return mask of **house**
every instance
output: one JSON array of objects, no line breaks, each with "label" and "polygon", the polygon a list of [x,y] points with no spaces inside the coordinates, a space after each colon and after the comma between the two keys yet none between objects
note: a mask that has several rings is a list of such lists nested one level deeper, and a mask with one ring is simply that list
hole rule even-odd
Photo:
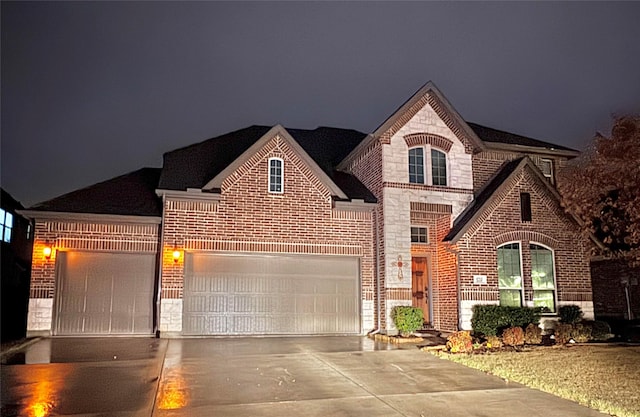
[{"label": "house", "polygon": [[471,307],[476,304],[533,305],[546,307],[551,317],[562,304],[579,304],[588,318],[594,316],[588,255],[591,243],[581,236],[575,219],[562,212],[554,185],[556,171],[579,152],[568,148],[466,122],[433,83],[428,82],[370,135],[351,130],[322,127],[313,130],[289,129],[282,126],[252,126],[164,154],[163,168],[145,168],[39,204],[22,212],[34,220],[36,237],[29,307],[29,332],[35,334],[154,334],[166,335],[363,334],[373,330],[396,332],[389,313],[397,304],[422,307],[427,325],[447,331],[470,328]]},{"label": "house", "polygon": [[33,231],[30,221],[16,212],[24,208],[21,203],[14,198],[5,190],[1,188],[0,214],[1,276],[1,328],[1,338],[2,342],[20,339],[26,336],[27,309],[29,294],[29,283],[31,272],[31,263],[33,239]]}]

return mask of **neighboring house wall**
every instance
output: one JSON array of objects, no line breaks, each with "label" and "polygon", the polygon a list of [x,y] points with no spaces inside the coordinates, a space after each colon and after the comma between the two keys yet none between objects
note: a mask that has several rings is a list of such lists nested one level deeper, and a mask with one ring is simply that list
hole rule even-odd
[{"label": "neighboring house wall", "polygon": [[[159,224],[150,224],[141,219],[141,223],[117,223],[116,216],[112,216],[110,221],[99,221],[100,215],[96,215],[96,221],[73,221],[74,214],[70,214],[67,220],[54,220],[38,219],[35,223],[35,240],[33,248],[33,260],[31,281],[27,330],[33,334],[50,334],[55,330],[53,326],[57,279],[56,274],[56,260],[58,252],[66,251],[118,252],[123,253],[157,253]],[[46,245],[50,245],[53,249],[50,259],[46,259],[43,250]]]},{"label": "neighboring house wall", "polygon": [[[355,256],[360,258],[362,325],[363,332],[372,330],[374,326],[374,265],[372,215],[370,211],[342,211],[334,208],[330,192],[289,145],[277,135],[223,181],[220,196],[208,201],[198,192],[199,200],[190,200],[186,197],[164,197],[162,297],[160,331],[179,333],[182,329],[182,308],[184,269],[183,257],[180,262],[174,263],[172,257],[174,245],[187,252],[232,252]],[[284,161],[284,194],[268,193],[268,160],[273,157],[280,158]]]},{"label": "neighboring house wall", "polygon": [[[528,243],[538,243],[552,249],[554,254],[556,307],[566,304],[579,304],[587,318],[593,318],[593,308],[587,243],[575,224],[570,221],[557,202],[527,167],[514,176],[511,183],[502,188],[503,193],[494,195],[483,215],[464,235],[457,243],[460,251],[461,309],[461,328],[470,329],[471,307],[475,304],[499,304],[499,295],[497,265],[497,247],[507,242],[520,242],[522,272],[524,287],[524,305],[533,306],[531,272],[531,258]],[[531,197],[532,221],[526,222],[521,221],[520,206],[520,192],[530,193]],[[487,275],[487,284],[473,284],[473,275]]]},{"label": "neighboring house wall", "polygon": [[[630,268],[628,264],[621,260],[599,260],[591,263],[591,269],[594,303],[595,317],[598,319],[605,319],[609,318],[620,319],[640,319],[640,268]],[[629,310],[631,310],[631,317],[629,317]]]}]

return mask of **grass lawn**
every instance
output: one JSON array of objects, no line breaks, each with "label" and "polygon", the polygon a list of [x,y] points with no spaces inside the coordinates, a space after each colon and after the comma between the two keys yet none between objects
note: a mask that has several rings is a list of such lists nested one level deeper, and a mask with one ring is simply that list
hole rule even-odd
[{"label": "grass lawn", "polygon": [[537,347],[519,352],[492,352],[481,354],[454,354],[440,353],[439,356],[492,374],[543,391],[574,401],[594,409],[620,417],[640,417],[640,346],[596,345],[584,344],[565,347]]}]

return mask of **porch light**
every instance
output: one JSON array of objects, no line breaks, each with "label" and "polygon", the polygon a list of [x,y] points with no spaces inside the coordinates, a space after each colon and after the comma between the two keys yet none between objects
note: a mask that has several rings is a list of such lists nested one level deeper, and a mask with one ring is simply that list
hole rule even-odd
[{"label": "porch light", "polygon": [[47,242],[44,247],[43,250],[43,254],[48,261],[51,257],[52,253],[52,245]]},{"label": "porch light", "polygon": [[181,251],[174,245],[173,252],[173,257],[174,263],[177,263],[179,260],[181,255]]}]

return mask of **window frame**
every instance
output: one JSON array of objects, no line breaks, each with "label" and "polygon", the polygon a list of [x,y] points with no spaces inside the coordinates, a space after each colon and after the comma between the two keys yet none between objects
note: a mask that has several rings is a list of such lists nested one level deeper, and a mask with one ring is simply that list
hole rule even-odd
[{"label": "window frame", "polygon": [[520,202],[521,222],[531,222],[532,220],[531,194],[528,192],[520,192]]},{"label": "window frame", "polygon": [[[0,209],[0,232],[1,232],[0,236],[0,240],[6,243],[10,243],[12,239],[12,235],[14,223],[14,214],[4,209]],[[10,219],[9,225],[7,225],[7,219]]]},{"label": "window frame", "polygon": [[[411,244],[418,244],[420,245],[429,244],[429,231],[428,227],[424,226],[416,226],[412,225],[410,228],[410,236]],[[419,239],[414,241],[414,229],[417,229],[417,234],[415,235]],[[424,241],[423,241],[418,240],[422,237],[422,235],[421,231],[424,230]]]},{"label": "window frame", "polygon": [[[556,314],[558,306],[557,293],[557,280],[555,254],[555,250],[539,242],[535,241],[529,241],[529,248],[531,263],[530,267],[531,277],[532,303],[535,303],[535,291],[551,291],[553,294],[553,309],[550,309],[550,311],[545,311],[544,314]],[[533,258],[532,245],[540,247],[551,252],[551,256],[553,279],[553,289],[543,288],[537,289],[534,287],[533,276]]]},{"label": "window frame", "polygon": [[[549,179],[549,180],[553,185],[554,181],[554,163],[553,159],[547,158],[542,158],[540,159],[540,163],[541,165],[540,170],[543,176]],[[541,167],[548,162],[550,171],[549,174],[545,174],[545,170]]]},{"label": "window frame", "polygon": [[[435,147],[430,144],[414,146],[408,148],[407,168],[408,182],[412,184],[419,184],[440,187],[448,187],[450,182],[449,177],[449,153],[443,149]],[[438,152],[440,154],[444,157],[444,177],[445,185],[434,184],[434,179],[433,170],[434,168],[432,151]],[[411,164],[412,152],[419,149],[422,153],[422,171],[414,173],[411,172],[412,162]],[[422,176],[422,182],[412,181],[412,176]]]},{"label": "window frame", "polygon": [[[426,173],[425,164],[425,148],[422,146],[416,146],[408,149],[408,163],[407,167],[409,176],[409,183],[416,184],[426,184],[426,178],[425,171]],[[421,151],[422,162],[421,167],[421,172],[417,172],[417,163],[414,161],[412,164],[412,151],[417,151]],[[416,167],[416,172],[412,173],[411,170],[412,166]],[[416,178],[412,182],[412,174]],[[413,155],[414,159],[418,156],[417,155]],[[421,176],[421,181],[417,181]]]},{"label": "window frame", "polygon": [[[506,242],[496,247],[496,270],[498,278],[498,284],[499,296],[501,291],[513,291],[518,290],[519,294],[520,302],[519,307],[523,307],[525,303],[524,294],[524,273],[523,260],[522,241],[509,241],[511,242]],[[499,257],[498,250],[501,248],[513,244],[518,244],[520,275],[520,287],[503,287],[500,285],[499,262]],[[501,301],[501,297],[499,297],[499,305],[504,305]]]},{"label": "window frame", "polygon": [[[268,160],[268,192],[271,194],[284,194],[284,159],[277,157],[270,157]],[[280,173],[272,173],[272,169],[279,169]],[[280,166],[273,167],[272,164],[274,162],[278,162]]]},{"label": "window frame", "polygon": [[[430,147],[430,159],[431,185],[446,187],[448,186],[448,180],[447,157],[447,153],[437,148]],[[437,155],[441,155],[443,159],[444,167],[437,166],[439,172],[441,168],[444,170],[444,184],[435,184],[435,180],[436,176],[434,171],[436,167],[434,163],[434,152],[436,156]],[[438,174],[437,178],[442,178],[442,176]]]}]

